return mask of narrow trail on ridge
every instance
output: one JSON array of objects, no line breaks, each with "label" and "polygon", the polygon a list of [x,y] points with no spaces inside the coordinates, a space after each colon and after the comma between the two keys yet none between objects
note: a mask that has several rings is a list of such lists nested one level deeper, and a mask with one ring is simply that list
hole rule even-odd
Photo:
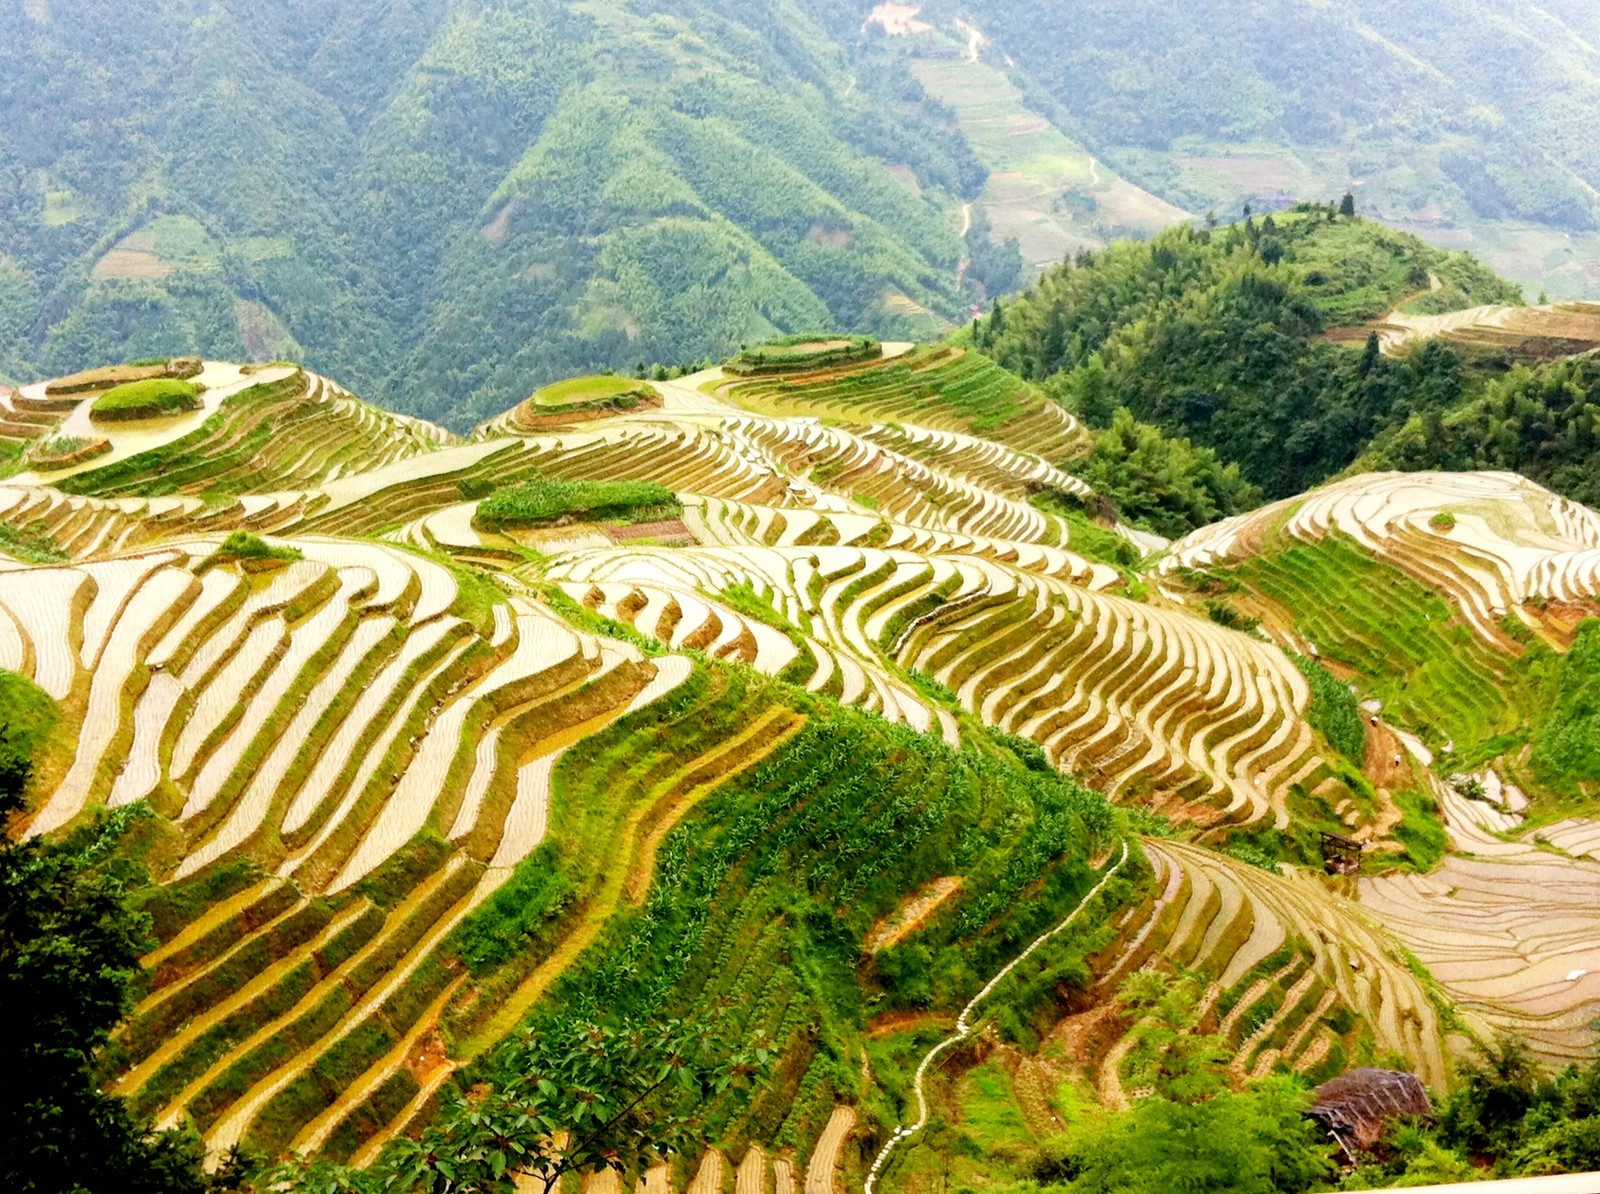
[{"label": "narrow trail on ridge", "polygon": [[[962,204],[961,212],[962,216],[962,223],[958,235],[964,242],[972,226],[972,205],[969,201]],[[963,284],[966,273],[970,265],[970,257],[964,254],[959,261],[955,279],[957,290]]]},{"label": "narrow trail on ridge", "polygon": [[955,1031],[928,1051],[916,1070],[913,1086],[918,1105],[918,1119],[914,1124],[897,1128],[880,1150],[874,1160],[864,1185],[864,1194],[873,1194],[877,1178],[897,1145],[927,1126],[929,1111],[924,1086],[927,1073],[932,1063],[939,1055],[971,1034],[975,1026],[971,1018],[975,1010],[1012,971],[1047,941],[1069,927],[1128,859],[1128,843],[1124,838],[1119,858],[1103,875],[1066,918],[1039,936],[1015,958],[992,977],[989,981],[966,1005],[957,1020]]}]

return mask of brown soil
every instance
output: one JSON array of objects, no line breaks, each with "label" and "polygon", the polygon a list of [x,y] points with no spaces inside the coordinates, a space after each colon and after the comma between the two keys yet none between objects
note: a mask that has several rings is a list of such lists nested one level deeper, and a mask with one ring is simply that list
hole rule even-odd
[{"label": "brown soil", "polygon": [[1529,612],[1552,634],[1563,647],[1570,645],[1581,623],[1588,618],[1600,617],[1600,602],[1593,601],[1575,602],[1552,600],[1542,609],[1532,607]]},{"label": "brown soil", "polygon": [[866,1026],[866,1035],[870,1037],[880,1037],[903,1031],[907,1031],[925,1027],[942,1029],[953,1028],[956,1019],[952,1013],[940,1011],[901,1011],[886,1013],[869,1021]]},{"label": "brown soil", "polygon": [[619,526],[606,526],[605,531],[614,542],[622,544],[643,539],[654,539],[663,541],[675,546],[696,546],[699,542],[681,518],[646,522],[642,522]]},{"label": "brown soil", "polygon": [[1363,771],[1376,787],[1397,790],[1412,787],[1414,779],[1409,756],[1402,742],[1390,727],[1379,720],[1377,725],[1370,724],[1374,716],[1363,711],[1363,715],[1367,720],[1367,743]]},{"label": "brown soil", "polygon": [[133,249],[111,249],[96,264],[92,273],[98,278],[152,280],[164,279],[172,274],[174,268],[152,251]]},{"label": "brown soil", "polygon": [[441,1033],[435,1028],[420,1038],[405,1061],[405,1067],[420,1085],[426,1085],[429,1079],[443,1067],[451,1065]]},{"label": "brown soil", "polygon": [[895,945],[919,929],[940,906],[962,889],[963,881],[962,876],[943,876],[935,879],[924,885],[910,896],[888,916],[880,919],[873,927],[867,938],[866,949],[869,954],[876,954]]}]

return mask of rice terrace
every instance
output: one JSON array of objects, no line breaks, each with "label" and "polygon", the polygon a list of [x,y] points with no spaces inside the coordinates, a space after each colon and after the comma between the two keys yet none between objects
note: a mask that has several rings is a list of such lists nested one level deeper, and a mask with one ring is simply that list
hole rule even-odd
[{"label": "rice terrace", "polygon": [[[1380,1059],[1442,1090],[1472,1045],[1512,1031],[1550,1063],[1588,1056],[1600,1007],[1600,822],[1585,819],[1594,777],[1528,742],[1594,637],[1586,618],[1600,590],[1600,514],[1505,472],[1360,475],[1169,542],[1114,521],[1071,467],[1092,441],[1071,415],[970,347],[795,339],[675,380],[592,379],[548,389],[466,437],[384,413],[299,366],[196,363],[179,389],[135,365],[0,392],[18,464],[0,492],[8,561],[0,576],[0,666],[21,707],[48,719],[17,828],[31,838],[139,808],[122,841],[154,882],[138,896],[154,927],[135,1006],[105,1055],[107,1087],[161,1127],[193,1126],[209,1147],[366,1165],[488,1076],[523,1024],[583,1006],[732,1017],[735,1035],[771,1042],[771,1079],[712,1097],[698,1150],[647,1176],[646,1189],[824,1190],[863,1181],[882,1143],[917,1115],[969,1120],[980,1097],[1015,1120],[1013,1150],[1041,1137],[1065,1096],[1125,1108],[1140,1086],[1138,1018],[1118,993],[1137,972],[1188,975],[1239,1079],[1290,1071],[1317,1082]],[[878,1188],[927,1189],[928,1129],[902,1132]],[[72,464],[29,465],[38,443],[83,429],[102,449]],[[1318,833],[1359,842],[1361,878],[1323,878]],[[945,1065],[917,1067],[967,1006]]]},{"label": "rice terrace", "polygon": [[1600,137],[1600,8],[1590,0],[1239,0],[1186,6],[1165,0],[0,0],[0,1098],[2,1194],[1357,1194],[1393,1188],[1600,1194]]}]

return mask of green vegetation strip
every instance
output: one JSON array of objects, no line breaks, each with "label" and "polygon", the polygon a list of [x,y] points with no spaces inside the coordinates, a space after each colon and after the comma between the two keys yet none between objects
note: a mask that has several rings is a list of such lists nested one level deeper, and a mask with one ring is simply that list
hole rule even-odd
[{"label": "green vegetation strip", "polygon": [[175,378],[154,378],[120,385],[107,391],[94,401],[91,410],[92,418],[106,420],[135,420],[179,413],[196,409],[200,406],[199,388],[191,382]]},{"label": "green vegetation strip", "polygon": [[496,530],[515,527],[532,527],[567,520],[589,520],[635,522],[678,517],[683,510],[673,491],[653,482],[617,481],[568,481],[549,478],[538,478],[498,491],[480,503],[474,520],[483,529]]}]

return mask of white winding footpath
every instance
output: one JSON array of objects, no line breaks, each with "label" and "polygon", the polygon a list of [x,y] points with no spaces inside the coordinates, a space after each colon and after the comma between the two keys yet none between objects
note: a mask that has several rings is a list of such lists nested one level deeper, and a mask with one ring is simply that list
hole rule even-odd
[{"label": "white winding footpath", "polygon": [[1047,941],[1068,928],[1126,862],[1128,855],[1128,844],[1124,838],[1120,856],[1066,918],[1034,940],[1027,948],[997,973],[967,1004],[958,1018],[955,1032],[931,1048],[919,1065],[914,1078],[914,1091],[918,1102],[919,1114],[916,1123],[897,1128],[875,1158],[864,1185],[864,1194],[873,1194],[877,1178],[897,1145],[925,1127],[930,1115],[924,1088],[926,1074],[931,1064],[939,1055],[971,1034],[975,1026],[971,1019],[974,1011],[1015,968]]}]

